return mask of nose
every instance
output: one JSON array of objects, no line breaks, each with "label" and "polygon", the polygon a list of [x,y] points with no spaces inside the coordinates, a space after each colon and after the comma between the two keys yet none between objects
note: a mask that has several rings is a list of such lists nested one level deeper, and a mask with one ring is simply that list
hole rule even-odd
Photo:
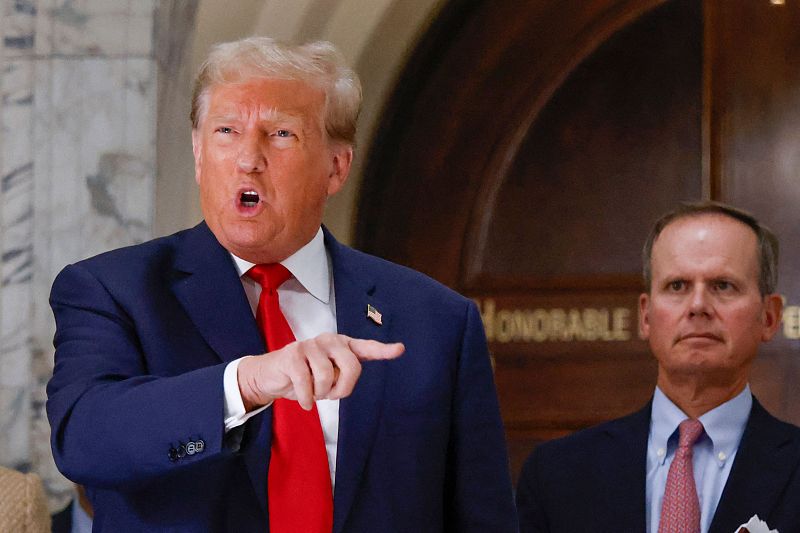
[{"label": "nose", "polygon": [[698,284],[693,289],[689,298],[689,316],[692,317],[700,316],[709,317],[711,316],[711,303],[709,299],[709,295],[704,285]]},{"label": "nose", "polygon": [[266,168],[266,159],[259,142],[258,135],[250,134],[241,139],[240,150],[237,157],[237,165],[240,170],[249,174],[263,172]]}]

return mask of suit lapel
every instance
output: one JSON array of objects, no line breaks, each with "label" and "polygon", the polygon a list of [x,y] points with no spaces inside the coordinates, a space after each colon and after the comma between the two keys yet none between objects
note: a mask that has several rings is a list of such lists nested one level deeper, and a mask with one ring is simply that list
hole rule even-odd
[{"label": "suit lapel", "polygon": [[793,436],[785,430],[783,424],[769,414],[754,398],[750,415],[728,479],[708,533],[728,533],[747,521],[755,514],[767,521],[794,469],[789,466],[798,462],[796,447],[791,446]]},{"label": "suit lapel", "polygon": [[[176,251],[175,268],[182,274],[177,276],[172,286],[173,292],[205,341],[216,353],[222,362],[229,362],[243,356],[264,353],[266,348],[229,252],[220,245],[204,222],[186,233]],[[271,436],[271,408],[249,420],[244,427],[240,449],[258,500],[266,513],[267,497],[266,493],[268,464]]]},{"label": "suit lapel", "polygon": [[[358,490],[360,482],[376,433],[383,403],[386,362],[365,362],[362,366],[362,372],[352,395],[340,401],[339,414],[339,431],[334,502],[334,533],[342,531]],[[390,336],[392,318],[390,305],[375,296],[376,288],[371,275],[362,268],[363,262],[358,260],[357,253],[340,244],[325,230],[326,245],[331,257],[335,292],[337,328],[339,333],[355,338],[375,339],[385,343]],[[368,303],[382,313],[382,326],[367,317]]]},{"label": "suit lapel", "polygon": [[[245,355],[264,353],[265,346],[229,253],[220,245],[204,222],[186,233],[176,251],[175,268],[179,273],[172,285],[173,292],[202,336],[224,363]],[[362,373],[352,395],[340,402],[336,478],[334,501],[334,533],[341,532],[354,501],[379,422],[384,391],[386,363],[382,362],[368,362],[362,365]],[[325,241],[332,260],[338,332],[356,338],[368,338],[389,342],[392,318],[390,305],[375,296],[376,288],[372,275],[363,269],[364,261],[358,259],[358,253],[341,245],[325,229]],[[248,421],[241,445],[241,451],[258,500],[266,510],[267,496],[266,492],[271,432],[271,408]],[[366,313],[368,303],[382,313],[382,326],[370,319]]]},{"label": "suit lapel", "polygon": [[614,481],[604,486],[603,493],[597,496],[606,503],[600,505],[607,521],[605,525],[607,531],[646,531],[646,525],[646,457],[652,404],[648,403],[642,410],[608,425],[607,432],[606,449],[597,452],[599,468],[604,479]]},{"label": "suit lapel", "polygon": [[206,342],[217,354],[223,362],[229,362],[244,355],[264,353],[265,347],[230,254],[220,245],[204,222],[187,232],[176,250],[175,269],[185,274],[177,277],[172,286],[173,292]]}]

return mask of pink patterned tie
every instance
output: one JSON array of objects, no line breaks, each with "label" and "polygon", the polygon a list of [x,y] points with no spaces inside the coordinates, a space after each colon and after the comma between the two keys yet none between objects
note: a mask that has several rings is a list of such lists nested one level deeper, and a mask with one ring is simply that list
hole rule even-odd
[{"label": "pink patterned tie", "polygon": [[700,533],[700,509],[692,467],[693,446],[703,432],[703,427],[701,422],[695,419],[687,419],[679,424],[679,443],[670,467],[667,478],[659,525],[658,533]]}]

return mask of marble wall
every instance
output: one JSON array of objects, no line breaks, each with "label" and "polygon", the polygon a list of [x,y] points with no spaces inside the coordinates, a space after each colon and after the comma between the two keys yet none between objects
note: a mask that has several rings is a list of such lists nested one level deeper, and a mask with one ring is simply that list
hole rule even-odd
[{"label": "marble wall", "polygon": [[54,324],[47,302],[51,280],[64,265],[105,250],[145,240],[152,235],[155,181],[156,67],[153,48],[155,0],[0,0],[0,464],[38,472],[44,479],[54,510],[66,504],[72,486],[55,471],[49,448],[49,429],[44,411],[44,387],[52,369]]}]

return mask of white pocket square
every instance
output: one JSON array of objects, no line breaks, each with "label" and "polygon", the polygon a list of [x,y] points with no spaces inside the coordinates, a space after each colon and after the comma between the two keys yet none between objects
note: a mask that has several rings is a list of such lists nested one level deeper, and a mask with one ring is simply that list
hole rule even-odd
[{"label": "white pocket square", "polygon": [[774,530],[770,529],[768,525],[757,516],[759,515],[755,515],[746,523],[738,527],[735,533],[779,533],[778,530]]}]

